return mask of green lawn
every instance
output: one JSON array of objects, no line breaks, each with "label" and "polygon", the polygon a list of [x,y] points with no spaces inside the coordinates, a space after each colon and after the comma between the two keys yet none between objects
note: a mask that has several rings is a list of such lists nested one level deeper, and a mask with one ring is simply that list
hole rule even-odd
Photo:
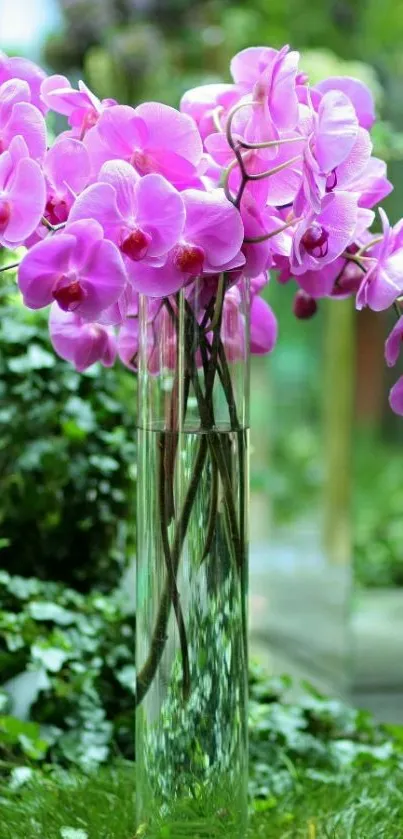
[{"label": "green lawn", "polygon": [[[403,834],[403,770],[378,777],[376,771],[363,769],[350,784],[336,785],[296,776],[293,790],[282,795],[257,802],[262,811],[251,816],[249,837],[272,839],[400,839]],[[18,792],[8,792],[0,801],[0,839],[134,839],[134,768],[130,765],[118,765],[114,768],[100,771],[89,780],[78,774],[61,776],[57,781],[51,780],[36,782]],[[175,833],[166,829],[160,835],[166,839],[176,839]],[[204,839],[210,835],[204,831],[200,836]],[[194,834],[188,839],[200,839]]]}]

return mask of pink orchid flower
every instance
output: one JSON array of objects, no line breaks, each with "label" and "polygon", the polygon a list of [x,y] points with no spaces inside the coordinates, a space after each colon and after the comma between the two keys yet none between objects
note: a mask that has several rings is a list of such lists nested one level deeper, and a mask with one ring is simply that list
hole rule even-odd
[{"label": "pink orchid flower", "polygon": [[97,125],[87,133],[85,141],[94,162],[94,167],[97,172],[106,160],[117,159],[128,161],[141,176],[152,173],[162,174],[177,188],[182,189],[199,182],[197,168],[200,163],[203,151],[201,138],[193,118],[168,106],[157,103],[145,103],[135,108],[119,105],[106,109],[102,114]]},{"label": "pink orchid flower", "polygon": [[47,152],[43,166],[47,184],[47,200],[45,212],[45,216],[51,224],[56,225],[66,221],[77,196],[83,191],[90,179],[91,166],[87,150],[83,143],[73,138],[62,137]]},{"label": "pink orchid flower", "polygon": [[28,156],[28,149],[22,137],[16,137],[10,144],[9,149],[0,155],[0,244],[6,247],[14,248],[25,243],[39,223],[44,211],[46,198],[45,181],[39,164]]},{"label": "pink orchid flower", "polygon": [[343,257],[340,257],[325,266],[320,270],[311,270],[297,276],[298,284],[303,291],[313,299],[317,299],[330,296],[330,295],[341,298],[349,296],[357,292],[362,280],[362,272],[356,264]]},{"label": "pink orchid flower", "polygon": [[278,331],[277,320],[270,306],[262,297],[255,295],[252,299],[250,317],[250,345],[251,353],[257,355],[267,354],[272,351],[277,341]]},{"label": "pink orchid flower", "polygon": [[389,395],[389,402],[390,406],[394,412],[398,415],[403,416],[403,376],[401,376],[396,383],[391,389]]},{"label": "pink orchid flower", "polygon": [[38,243],[27,253],[20,264],[18,277],[20,290],[28,307],[34,309],[45,307],[55,300],[63,311],[76,313],[87,320],[97,320],[102,312],[118,300],[124,290],[127,280],[125,269],[120,253],[114,243],[104,239],[102,227],[96,221],[89,219],[69,224],[65,230]]},{"label": "pink orchid flower", "polygon": [[391,331],[385,344],[385,358],[388,366],[395,366],[398,360],[402,348],[403,336],[403,316],[401,316]]},{"label": "pink orchid flower", "polygon": [[383,233],[382,241],[378,243],[365,254],[368,268],[358,292],[356,303],[358,309],[368,306],[375,311],[381,311],[390,307],[403,292],[403,221],[399,222],[395,227],[391,228],[386,214],[382,208],[379,212],[382,221]]},{"label": "pink orchid flower", "polygon": [[[241,301],[241,292],[237,285],[233,285],[226,292],[224,299],[222,318],[221,333],[222,340],[225,350],[227,359],[231,363],[244,359],[246,354],[246,336],[245,319],[242,312]],[[202,363],[201,357],[198,363]]]},{"label": "pink orchid flower", "polygon": [[98,323],[88,323],[74,311],[64,311],[54,302],[50,309],[49,324],[49,329],[52,345],[59,356],[65,360],[72,362],[78,371],[82,372],[98,361],[104,366],[109,367],[113,366],[117,355],[116,340],[113,330]]},{"label": "pink orchid flower", "polygon": [[[262,237],[263,241],[254,244],[245,241],[242,247],[245,259],[244,273],[252,278],[266,271],[272,266],[273,258],[275,254],[289,257],[291,250],[291,232],[287,230],[275,234],[275,230],[281,230],[285,223],[279,212],[269,206],[261,207],[251,194],[247,191],[241,206],[241,214],[244,226],[245,240]],[[263,238],[271,234],[270,238]]]},{"label": "pink orchid flower", "polygon": [[[390,333],[385,344],[385,356],[388,366],[395,366],[401,353],[403,338],[403,316],[401,316]],[[399,415],[403,415],[403,377],[400,377],[390,391],[389,398],[389,402],[393,411]]]},{"label": "pink orchid flower", "polygon": [[96,125],[105,108],[118,104],[112,99],[99,100],[81,79],[78,83],[78,89],[74,89],[66,77],[59,75],[53,75],[44,80],[41,87],[41,97],[48,108],[67,117],[69,124],[78,138],[82,139],[90,128]]},{"label": "pink orchid flower", "polygon": [[290,262],[291,272],[297,276],[309,270],[320,271],[328,264],[336,260],[352,242],[357,224],[357,198],[354,194],[347,192],[336,192],[326,195],[322,202],[321,212],[317,214],[311,213],[301,219],[294,232]]},{"label": "pink orchid flower", "polygon": [[352,77],[331,77],[320,82],[316,86],[317,90],[324,94],[330,91],[340,91],[346,95],[353,104],[360,126],[369,131],[372,127],[375,121],[375,105],[372,93],[365,83]]},{"label": "pink orchid flower", "polygon": [[359,168],[354,175],[353,167],[351,167],[351,177],[348,188],[359,196],[358,201],[360,207],[368,208],[372,208],[386,197],[392,192],[393,187],[386,175],[387,171],[386,162],[371,156],[364,169]]},{"label": "pink orchid flower", "polygon": [[137,317],[128,317],[123,323],[120,328],[119,331],[117,347],[118,356],[125,366],[135,372],[137,371],[137,366],[136,362],[139,346],[139,325]]},{"label": "pink orchid flower", "polygon": [[180,193],[160,174],[150,174],[140,178],[131,165],[123,161],[111,161],[103,166],[99,174],[98,182],[87,188],[76,201],[70,216],[71,221],[92,217],[102,225],[106,237],[116,243],[126,258],[129,274],[133,262],[142,261],[154,263],[156,259],[160,262],[178,241],[183,231],[185,220],[185,206]]},{"label": "pink orchid flower", "polygon": [[180,111],[192,117],[197,125],[202,139],[205,140],[207,136],[217,131],[217,126],[214,117],[223,125],[225,124],[225,116],[228,112],[239,99],[239,92],[233,84],[212,83],[204,85],[188,90],[183,96],[180,103]]},{"label": "pink orchid flower", "polygon": [[14,138],[18,136],[23,137],[28,149],[29,154],[33,159],[42,160],[46,150],[46,126],[42,113],[30,101],[31,96],[28,82],[13,79],[3,83],[0,87],[0,153],[6,150]]},{"label": "pink orchid flower", "polygon": [[[346,177],[348,172],[352,173],[351,167],[363,157],[365,166],[371,152],[370,140],[366,143],[367,134],[363,131],[357,144],[359,128],[358,120],[352,103],[342,92],[330,91],[324,95],[319,104],[318,113],[311,111],[311,120],[307,121],[305,129],[309,131],[308,141],[304,149],[304,157],[301,186],[294,200],[294,211],[299,216],[309,211],[320,212],[322,199],[336,188],[343,189],[338,179]],[[339,176],[339,167],[346,162],[355,147],[357,152],[353,156],[350,164],[346,164],[344,171]]]},{"label": "pink orchid flower", "polygon": [[188,284],[191,279],[204,274],[216,274],[242,266],[246,260],[240,251],[243,239],[243,225],[239,212],[226,198],[221,189],[206,193],[191,189],[181,193],[186,211],[186,219],[184,229],[178,242],[168,254],[164,264],[160,268],[134,262],[131,277],[134,289],[141,293],[154,297],[165,296],[173,293]]},{"label": "pink orchid flower", "polygon": [[[292,202],[300,185],[302,177],[302,153],[307,138],[294,132],[289,132],[280,139],[293,140],[293,142],[276,145],[268,148],[244,150],[242,155],[247,173],[253,176],[282,167],[279,171],[275,171],[268,177],[248,185],[248,192],[252,193],[260,204],[267,203],[274,207],[286,205]],[[224,169],[234,161],[234,153],[227,141],[226,135],[222,133],[216,133],[210,135],[205,142],[206,149],[215,162]],[[232,134],[235,141],[247,138],[247,117],[241,113],[237,124],[236,133]],[[241,179],[241,173],[238,166],[230,174],[229,185],[234,195],[238,192]]]},{"label": "pink orchid flower", "polygon": [[266,123],[270,123],[279,131],[287,131],[295,129],[298,119],[298,100],[296,88],[296,79],[298,71],[299,53],[291,51],[286,45],[279,51],[270,48],[260,47],[247,48],[236,55],[231,62],[231,74],[236,84],[243,94],[251,94],[254,101],[260,102],[262,107],[259,119],[263,118]]},{"label": "pink orchid flower", "polygon": [[43,113],[46,113],[47,108],[40,96],[41,86],[46,76],[45,71],[29,60],[21,57],[9,57],[0,51],[0,85],[11,80],[20,80],[27,83],[30,93],[29,101]]}]

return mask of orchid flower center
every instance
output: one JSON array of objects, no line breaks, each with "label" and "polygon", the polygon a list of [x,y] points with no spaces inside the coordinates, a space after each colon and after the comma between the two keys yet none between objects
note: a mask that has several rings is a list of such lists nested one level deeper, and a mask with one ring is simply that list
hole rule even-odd
[{"label": "orchid flower center", "polygon": [[75,311],[86,297],[86,292],[82,287],[79,280],[75,278],[73,279],[68,276],[62,276],[58,281],[53,291],[53,297],[63,311]]},{"label": "orchid flower center", "polygon": [[50,223],[55,225],[62,223],[66,221],[68,216],[68,212],[66,202],[63,198],[59,200],[56,196],[53,196],[48,199],[45,210],[45,215]]},{"label": "orchid flower center", "polygon": [[91,128],[95,126],[98,122],[100,114],[96,110],[95,108],[91,108],[87,110],[83,119],[81,127],[81,134],[83,135]]},{"label": "orchid flower center", "polygon": [[331,173],[328,176],[326,182],[326,193],[332,192],[336,187],[338,182],[336,169],[333,169]]},{"label": "orchid flower center", "polygon": [[124,254],[134,261],[138,261],[144,258],[147,253],[152,240],[151,235],[138,228],[130,233],[123,241],[121,245],[121,249]]},{"label": "orchid flower center", "polygon": [[10,204],[5,200],[0,199],[0,232],[4,231],[8,225],[11,213]]},{"label": "orchid flower center", "polygon": [[189,245],[178,245],[175,249],[173,260],[175,267],[181,272],[195,277],[202,274],[205,256],[204,249],[196,245]]},{"label": "orchid flower center", "polygon": [[159,170],[157,162],[153,156],[141,150],[135,150],[133,153],[130,161],[133,166],[140,175],[143,176],[147,174],[158,172]]},{"label": "orchid flower center", "polygon": [[259,104],[263,104],[267,101],[268,93],[268,86],[263,82],[265,81],[260,80],[255,84],[253,92],[253,100]]},{"label": "orchid flower center", "polygon": [[301,243],[306,251],[311,255],[317,258],[322,258],[326,256],[328,252],[328,242],[329,234],[319,223],[314,222],[306,231],[302,237]]}]

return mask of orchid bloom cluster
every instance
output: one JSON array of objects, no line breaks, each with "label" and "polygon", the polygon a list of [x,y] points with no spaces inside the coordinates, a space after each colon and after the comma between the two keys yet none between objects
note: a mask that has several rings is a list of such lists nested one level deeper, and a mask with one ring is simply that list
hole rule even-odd
[{"label": "orchid bloom cluster", "polygon": [[[380,210],[383,232],[377,236],[369,231],[375,219],[374,208],[391,190],[385,163],[373,156],[370,131],[375,119],[373,96],[364,84],[353,78],[333,77],[312,87],[299,66],[299,54],[286,46],[280,50],[263,47],[245,49],[232,59],[230,84],[207,84],[184,94],[179,110],[154,102],[131,107],[109,100],[100,101],[81,81],[75,90],[64,76],[49,76],[29,61],[0,54],[0,246],[13,249],[24,246],[27,250],[19,266],[18,281],[26,306],[35,309],[50,306],[50,336],[56,352],[82,370],[97,361],[111,366],[117,357],[135,369],[138,340],[138,294],[155,298],[153,328],[166,313],[160,302],[184,288],[190,296],[196,279],[212,289],[225,277],[224,312],[237,306],[237,284],[243,277],[251,280],[251,351],[269,353],[276,342],[277,324],[270,307],[259,294],[272,272],[279,283],[297,282],[294,313],[303,319],[315,313],[318,298],[356,296],[356,305],[379,311],[394,306],[397,312],[403,291],[403,221],[391,229],[384,210]],[[49,110],[66,118],[68,126],[49,148],[45,118]],[[399,319],[386,344],[387,364],[396,364],[403,334],[403,317]],[[403,415],[403,382],[401,378],[391,391],[392,408]]]}]

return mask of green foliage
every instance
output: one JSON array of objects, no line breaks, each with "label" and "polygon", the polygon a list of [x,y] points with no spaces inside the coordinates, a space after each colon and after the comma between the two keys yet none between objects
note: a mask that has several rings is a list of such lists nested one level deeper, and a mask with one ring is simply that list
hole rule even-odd
[{"label": "green foliage", "polygon": [[402,465],[401,448],[362,437],[356,444],[355,451],[354,530],[354,557],[357,580],[363,585],[371,587],[403,586],[403,521],[402,517],[403,503]]},{"label": "green foliage", "polygon": [[[13,577],[0,571],[0,669],[3,686],[0,692],[0,761],[9,764],[56,762],[62,765],[75,765],[88,769],[106,761],[112,753],[133,757],[134,742],[133,723],[134,670],[134,617],[124,614],[122,596],[116,593],[107,597],[97,592],[86,596],[55,583],[44,583],[36,579]],[[21,720],[10,715],[17,712]]]},{"label": "green foliage", "polygon": [[49,341],[46,312],[27,311],[14,293],[3,288],[0,293],[0,566],[22,575],[34,575],[43,579],[58,579],[85,591],[95,584],[107,590],[115,584],[133,545],[135,438],[135,379],[124,369],[93,368],[81,375],[54,354]]},{"label": "green foliage", "polygon": [[[402,771],[400,748],[366,715],[306,690],[301,700],[288,705],[285,701],[291,685],[287,679],[267,680],[257,668],[251,672],[251,791],[253,802],[248,839],[294,837],[298,839],[346,839],[353,836],[359,839],[397,839],[403,818]],[[0,802],[0,839],[10,839],[22,835],[31,839],[100,839],[134,839],[135,777],[133,763],[113,762],[110,766],[85,775],[80,772],[57,768],[43,773],[26,766],[15,768],[7,783],[3,784]],[[179,834],[165,824],[163,836],[175,839]]]},{"label": "green foliage", "polygon": [[303,685],[297,700],[290,701],[290,690],[293,686],[290,678],[269,679],[257,668],[253,668],[250,675],[250,690],[251,700],[249,730],[250,734],[251,777],[250,782],[252,798],[266,800],[272,796],[276,797],[298,787],[300,777],[330,785],[334,783],[347,785],[359,769],[386,775],[398,767],[403,768],[402,742],[399,738],[399,726],[392,739],[383,727],[376,724],[367,712],[355,709],[336,699],[324,697],[308,685]]},{"label": "green foliage", "polygon": [[[134,839],[135,786],[133,765],[117,764],[88,777],[75,773],[60,773],[52,778],[35,776],[19,786],[15,783],[11,789],[3,788],[0,803],[0,839],[16,839],[22,836],[29,839]],[[300,776],[294,789],[277,797],[271,796],[254,802],[247,839],[382,839],[399,839],[403,820],[402,770],[391,770],[388,778],[378,777],[376,772],[362,770],[354,776],[349,785],[327,784]],[[192,832],[192,839],[198,839],[198,835]],[[203,839],[208,828],[204,825]],[[169,839],[177,839],[175,832]]]},{"label": "green foliage", "polygon": [[[0,689],[0,766],[39,766],[54,764],[91,769],[110,760],[111,755],[134,756],[134,619],[123,606],[122,595],[115,593],[107,597],[95,592],[86,596],[58,584],[12,576],[0,572],[0,668],[3,683]],[[364,713],[347,707],[338,701],[325,699],[306,687],[298,701],[289,702],[290,683],[287,679],[269,680],[254,666],[250,674],[251,703],[249,728],[252,763],[251,788],[254,797],[265,797],[293,784],[300,769],[310,777],[331,783],[337,777],[346,779],[358,765],[393,767],[400,759],[403,739],[399,728],[389,736]],[[181,746],[172,742],[171,750]]]}]

